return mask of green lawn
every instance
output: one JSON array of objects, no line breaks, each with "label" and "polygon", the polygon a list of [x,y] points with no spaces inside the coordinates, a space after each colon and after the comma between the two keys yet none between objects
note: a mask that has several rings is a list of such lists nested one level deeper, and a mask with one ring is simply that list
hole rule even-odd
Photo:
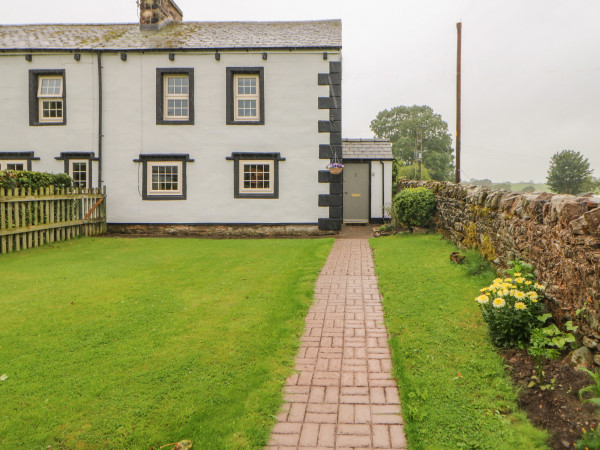
[{"label": "green lawn", "polygon": [[332,244],[332,240],[238,240],[85,238],[8,255],[0,255],[0,373],[9,377],[0,383],[0,448],[150,448],[189,438],[198,449],[259,448],[266,443],[281,401],[283,383],[291,371],[306,312],[312,300],[314,282]]},{"label": "green lawn", "polygon": [[482,286],[488,285],[491,280],[482,276],[468,276],[464,267],[452,264],[448,255],[457,248],[437,235],[403,235],[371,240],[381,292],[384,297],[385,321],[391,336],[390,343],[393,355],[394,373],[401,391],[403,412],[410,449],[448,449],[463,448],[526,449],[545,448],[546,434],[529,424],[524,413],[517,410],[515,390],[504,371],[503,362],[490,343],[486,333],[486,327],[474,299]]}]

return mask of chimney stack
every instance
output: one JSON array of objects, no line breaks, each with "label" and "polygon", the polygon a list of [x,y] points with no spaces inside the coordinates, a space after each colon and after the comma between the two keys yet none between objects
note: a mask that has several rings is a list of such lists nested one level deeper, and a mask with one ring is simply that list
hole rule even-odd
[{"label": "chimney stack", "polygon": [[172,22],[181,22],[183,14],[173,0],[138,0],[140,11],[140,29],[158,31],[166,25]]}]

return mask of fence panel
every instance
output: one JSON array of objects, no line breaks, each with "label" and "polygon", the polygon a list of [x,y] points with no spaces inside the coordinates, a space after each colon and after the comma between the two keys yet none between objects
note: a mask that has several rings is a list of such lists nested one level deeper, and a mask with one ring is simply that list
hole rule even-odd
[{"label": "fence panel", "polygon": [[94,236],[106,233],[106,189],[79,189],[75,188],[59,189],[51,186],[34,191],[30,189],[8,189],[0,188],[0,253],[6,253],[39,246],[44,244],[62,240],[68,240],[79,235]]}]

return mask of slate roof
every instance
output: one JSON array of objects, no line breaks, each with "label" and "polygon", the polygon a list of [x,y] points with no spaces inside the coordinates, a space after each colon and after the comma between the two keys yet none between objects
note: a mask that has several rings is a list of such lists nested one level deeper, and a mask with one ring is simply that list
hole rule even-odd
[{"label": "slate roof", "polygon": [[342,139],[342,147],[343,159],[354,159],[377,160],[393,160],[392,146],[391,141],[384,139]]},{"label": "slate roof", "polygon": [[341,20],[325,20],[318,21],[284,22],[178,22],[170,24],[158,31],[141,31],[138,24],[81,24],[15,25],[0,26],[0,51],[15,50],[151,50],[162,49],[166,50],[189,49],[268,49],[289,48],[306,49],[314,48],[325,49],[341,49]]}]

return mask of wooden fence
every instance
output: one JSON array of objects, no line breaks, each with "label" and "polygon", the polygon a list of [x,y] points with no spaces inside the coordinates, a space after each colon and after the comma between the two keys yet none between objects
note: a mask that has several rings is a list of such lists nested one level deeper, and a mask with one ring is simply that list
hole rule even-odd
[{"label": "wooden fence", "polygon": [[0,187],[0,253],[6,253],[39,246],[48,243],[70,239],[79,235],[92,236],[99,235],[106,232],[106,190],[67,188],[59,189],[51,186],[34,191],[25,188],[9,190]]}]

